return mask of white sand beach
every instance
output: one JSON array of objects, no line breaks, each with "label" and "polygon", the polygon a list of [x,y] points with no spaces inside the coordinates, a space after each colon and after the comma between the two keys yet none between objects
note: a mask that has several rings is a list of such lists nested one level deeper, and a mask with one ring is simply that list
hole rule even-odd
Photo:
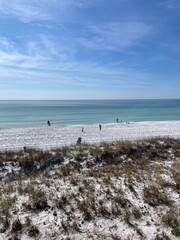
[{"label": "white sand beach", "polygon": [[[109,142],[119,140],[133,140],[159,136],[164,137],[171,137],[180,138],[180,121],[153,121],[151,122],[144,122],[116,123],[102,124],[102,129],[100,132],[98,124],[86,125],[68,125],[64,126],[58,125],[54,126],[22,127],[0,129],[0,150],[15,150],[22,149],[24,146],[29,147],[44,149],[48,149],[73,144],[75,144],[78,138],[81,137],[83,142],[88,143],[98,143],[104,141]],[[82,127],[84,127],[84,132],[82,132]]]}]

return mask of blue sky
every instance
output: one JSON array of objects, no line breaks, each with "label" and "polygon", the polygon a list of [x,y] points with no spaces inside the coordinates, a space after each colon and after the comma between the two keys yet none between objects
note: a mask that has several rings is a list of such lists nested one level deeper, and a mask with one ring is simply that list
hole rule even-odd
[{"label": "blue sky", "polygon": [[0,99],[117,99],[148,98],[180,98],[180,0],[174,0],[49,0],[0,0]]}]

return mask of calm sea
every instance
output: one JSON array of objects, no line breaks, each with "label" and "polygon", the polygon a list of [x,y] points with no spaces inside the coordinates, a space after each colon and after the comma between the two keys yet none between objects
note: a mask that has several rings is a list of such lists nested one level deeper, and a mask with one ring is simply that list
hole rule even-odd
[{"label": "calm sea", "polygon": [[59,124],[63,125],[72,124],[81,124],[104,123],[109,123],[116,122],[117,117],[121,121],[147,121],[170,120],[180,120],[180,99],[172,100],[72,100],[44,101],[0,101],[0,128],[6,127],[23,126],[29,126],[46,124],[48,119],[53,124]]}]

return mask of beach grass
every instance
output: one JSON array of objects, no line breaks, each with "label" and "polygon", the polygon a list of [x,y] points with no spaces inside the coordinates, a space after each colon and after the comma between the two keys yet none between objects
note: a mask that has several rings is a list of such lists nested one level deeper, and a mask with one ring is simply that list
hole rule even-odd
[{"label": "beach grass", "polygon": [[[131,239],[134,235],[135,239],[162,239],[166,237],[178,239],[180,235],[179,204],[179,184],[180,160],[179,155],[180,139],[166,138],[151,138],[137,141],[116,141],[111,143],[89,144],[80,144],[46,151],[34,149],[25,149],[24,151],[2,152],[0,156],[1,162],[0,168],[1,180],[0,193],[2,197],[0,201],[0,233],[4,238],[13,237],[26,240],[26,236],[43,239],[48,235],[50,240],[53,236],[74,239]],[[150,231],[152,238],[147,238]]]}]

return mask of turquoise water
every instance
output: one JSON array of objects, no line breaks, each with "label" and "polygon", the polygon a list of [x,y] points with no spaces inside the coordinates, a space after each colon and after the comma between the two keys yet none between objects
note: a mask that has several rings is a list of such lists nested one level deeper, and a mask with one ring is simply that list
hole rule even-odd
[{"label": "turquoise water", "polygon": [[171,120],[180,120],[180,99],[175,99],[171,100],[77,100],[39,101],[0,101],[0,128],[6,127],[23,126],[29,126],[46,124],[48,119],[53,124],[60,124],[64,125],[69,124],[81,124],[104,123],[109,123],[116,122],[117,118],[124,121],[148,121]]}]

